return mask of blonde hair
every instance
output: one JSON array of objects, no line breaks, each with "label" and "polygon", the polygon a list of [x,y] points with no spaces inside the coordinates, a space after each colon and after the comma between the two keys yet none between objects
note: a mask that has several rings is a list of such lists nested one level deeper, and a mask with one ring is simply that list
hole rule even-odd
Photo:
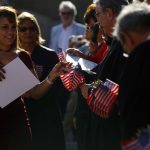
[{"label": "blonde hair", "polygon": [[28,12],[22,12],[18,17],[18,27],[22,26],[21,25],[21,23],[22,25],[25,20],[29,20],[33,23],[38,34],[38,37],[36,42],[39,44],[42,44],[46,41],[42,38],[41,31],[41,30],[37,20],[34,15]]}]

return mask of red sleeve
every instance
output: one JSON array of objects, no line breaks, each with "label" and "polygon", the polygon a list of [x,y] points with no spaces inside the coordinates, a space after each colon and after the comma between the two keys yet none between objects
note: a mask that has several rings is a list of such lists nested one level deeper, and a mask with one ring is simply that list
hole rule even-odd
[{"label": "red sleeve", "polygon": [[19,52],[19,57],[29,69],[33,69],[32,61],[30,55],[29,56],[28,52],[22,50],[22,51]]},{"label": "red sleeve", "polygon": [[102,44],[95,55],[91,56],[87,56],[86,59],[94,62],[99,64],[100,63],[101,63],[107,54],[108,50],[109,50],[107,45],[105,44],[107,43],[102,43]]}]

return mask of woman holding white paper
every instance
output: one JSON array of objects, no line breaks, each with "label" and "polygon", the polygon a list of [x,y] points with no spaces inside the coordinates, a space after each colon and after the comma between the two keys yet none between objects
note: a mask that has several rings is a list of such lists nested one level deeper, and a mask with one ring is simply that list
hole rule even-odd
[{"label": "woman holding white paper", "polygon": [[[63,63],[63,62],[57,64],[48,75],[46,79],[42,82],[24,94],[2,109],[0,109],[0,148],[3,150],[30,150],[31,148],[31,141],[32,137],[29,120],[26,108],[24,104],[24,100],[29,97],[33,99],[39,99],[50,87],[53,83],[53,80],[59,76],[63,71],[67,71],[71,64],[67,63]],[[6,79],[5,78],[5,70],[2,69],[3,67],[4,66],[13,60],[17,57],[19,57],[31,71],[35,74],[30,57],[28,53],[22,50],[16,50],[19,49],[17,45],[18,38],[17,33],[17,22],[16,18],[17,18],[15,9],[11,8],[12,7],[1,6],[0,9],[0,78],[1,82]]]}]

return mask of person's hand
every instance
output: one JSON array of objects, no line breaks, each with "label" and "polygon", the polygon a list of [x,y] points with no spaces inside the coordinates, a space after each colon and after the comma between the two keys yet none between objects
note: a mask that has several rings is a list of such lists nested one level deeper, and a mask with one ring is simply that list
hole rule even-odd
[{"label": "person's hand", "polygon": [[67,53],[71,55],[83,58],[85,58],[85,55],[79,50],[74,48],[70,48],[66,50]]},{"label": "person's hand", "polygon": [[4,71],[3,66],[4,65],[0,64],[0,80],[1,82],[4,78],[5,80],[5,74],[4,76],[5,73],[5,69]]},{"label": "person's hand", "polygon": [[48,78],[52,81],[56,79],[54,78],[56,78],[62,74],[69,72],[72,67],[72,63],[68,62],[60,62],[56,64],[51,71],[48,76]]}]

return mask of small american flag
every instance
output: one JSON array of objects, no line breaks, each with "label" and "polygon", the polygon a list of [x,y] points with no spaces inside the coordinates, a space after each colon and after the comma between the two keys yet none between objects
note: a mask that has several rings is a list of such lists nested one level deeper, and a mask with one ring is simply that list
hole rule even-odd
[{"label": "small american flag", "polygon": [[94,89],[92,89],[88,96],[87,101],[92,111],[99,115],[100,117],[104,118],[108,118],[110,114],[114,104],[116,102],[118,94],[119,86],[119,85],[112,81],[108,79],[105,80],[107,81],[100,83],[100,84],[98,88]]},{"label": "small american flag", "polygon": [[39,79],[42,77],[43,71],[44,69],[42,65],[38,65],[33,62],[33,65],[37,74]]},{"label": "small american flag", "polygon": [[57,54],[60,62],[61,61],[66,61],[65,55],[66,55],[64,51],[60,48],[57,49]]},{"label": "small american flag", "polygon": [[[77,89],[80,85],[84,83],[84,78],[82,74],[81,73],[81,69],[80,65],[76,65],[75,67],[68,72],[64,74],[60,75],[60,77],[62,81],[63,84],[68,91],[72,91]],[[66,61],[66,55],[64,51],[60,48],[59,47],[57,51],[59,52],[57,54],[60,61]]]},{"label": "small american flag", "polygon": [[84,83],[84,77],[81,72],[81,68],[78,64],[76,67],[75,65],[75,68],[70,70],[68,73],[64,74],[63,73],[60,77],[63,83],[67,90],[71,91],[75,90],[81,85]]},{"label": "small american flag", "polygon": [[140,131],[140,135],[137,136],[137,137],[130,140],[125,141],[121,142],[122,150],[150,150],[150,129],[146,129],[148,130],[144,130]]}]

